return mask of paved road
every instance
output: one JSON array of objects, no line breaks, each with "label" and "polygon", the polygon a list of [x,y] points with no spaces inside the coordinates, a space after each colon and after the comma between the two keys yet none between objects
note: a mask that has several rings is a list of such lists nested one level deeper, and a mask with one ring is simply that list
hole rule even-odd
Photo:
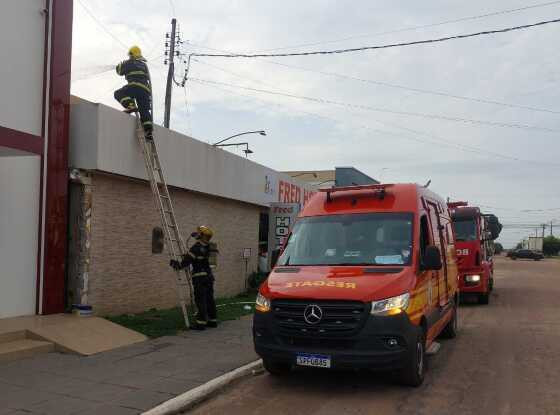
[{"label": "paved road", "polygon": [[321,415],[334,414],[435,414],[520,415],[560,414],[560,260],[547,260],[539,262],[499,259],[496,268],[496,288],[488,306],[464,305],[460,308],[460,334],[455,340],[442,341],[440,352],[429,360],[429,370],[424,384],[418,389],[403,388],[374,374],[363,373],[300,372],[281,380],[264,373],[244,381],[192,411],[196,414],[291,414]]}]

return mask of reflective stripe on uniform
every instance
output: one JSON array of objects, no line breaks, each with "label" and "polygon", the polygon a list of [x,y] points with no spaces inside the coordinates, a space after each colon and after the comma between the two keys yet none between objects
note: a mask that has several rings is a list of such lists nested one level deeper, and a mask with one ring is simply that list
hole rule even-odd
[{"label": "reflective stripe on uniform", "polygon": [[197,256],[196,259],[198,260],[202,260],[206,258],[205,256]]},{"label": "reflective stripe on uniform", "polygon": [[192,277],[201,276],[205,276],[209,274],[206,272],[196,272],[198,273],[194,273],[193,272]]},{"label": "reflective stripe on uniform", "polygon": [[148,75],[143,71],[132,71],[127,74],[128,75],[146,75],[144,76]]},{"label": "reflective stripe on uniform", "polygon": [[198,324],[205,325],[208,323],[206,321],[198,320],[196,320],[197,325]]},{"label": "reflective stripe on uniform", "polygon": [[144,89],[150,93],[151,93],[151,89],[147,86],[141,83],[137,82],[129,82],[128,85],[138,86]]},{"label": "reflective stripe on uniform", "polygon": [[154,123],[150,121],[146,121],[141,124],[146,125],[150,125]]},{"label": "reflective stripe on uniform", "polygon": [[123,97],[120,101],[120,103],[123,103],[123,101],[128,100],[132,100],[132,98],[127,96],[128,97]]}]

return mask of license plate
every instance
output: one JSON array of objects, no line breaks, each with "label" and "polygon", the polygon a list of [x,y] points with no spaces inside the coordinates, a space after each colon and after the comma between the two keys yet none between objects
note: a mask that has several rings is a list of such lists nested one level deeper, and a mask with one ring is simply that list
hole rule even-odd
[{"label": "license plate", "polygon": [[330,356],[323,355],[307,354],[298,354],[296,357],[296,364],[300,366],[320,367],[325,368],[331,368],[331,360]]}]

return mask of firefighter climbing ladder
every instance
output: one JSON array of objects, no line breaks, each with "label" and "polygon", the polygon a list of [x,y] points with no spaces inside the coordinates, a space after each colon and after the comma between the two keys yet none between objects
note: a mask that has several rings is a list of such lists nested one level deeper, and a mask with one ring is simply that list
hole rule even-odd
[{"label": "firefighter climbing ladder", "polygon": [[[136,113],[137,128],[136,134],[143,153],[148,177],[150,182],[156,208],[160,214],[161,220],[169,255],[171,259],[181,262],[183,255],[187,254],[187,247],[181,235],[175,216],[170,195],[158,154],[156,145],[154,140],[146,140],[139,115]],[[190,297],[190,303],[194,305],[192,294],[193,292],[190,271],[187,266],[184,271],[176,271],[176,282],[179,299],[186,327],[189,328],[189,321],[187,309],[187,302]]]}]

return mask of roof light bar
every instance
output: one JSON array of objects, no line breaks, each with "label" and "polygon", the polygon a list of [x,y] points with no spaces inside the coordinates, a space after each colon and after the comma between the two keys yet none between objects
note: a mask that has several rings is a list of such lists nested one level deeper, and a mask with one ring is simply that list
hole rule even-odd
[{"label": "roof light bar", "polygon": [[327,202],[331,202],[332,200],[331,194],[337,192],[350,191],[373,190],[377,194],[378,194],[380,199],[384,198],[386,191],[386,189],[393,186],[393,184],[374,184],[370,185],[359,185],[355,186],[335,187],[323,189],[317,189],[321,192],[327,192]]}]

